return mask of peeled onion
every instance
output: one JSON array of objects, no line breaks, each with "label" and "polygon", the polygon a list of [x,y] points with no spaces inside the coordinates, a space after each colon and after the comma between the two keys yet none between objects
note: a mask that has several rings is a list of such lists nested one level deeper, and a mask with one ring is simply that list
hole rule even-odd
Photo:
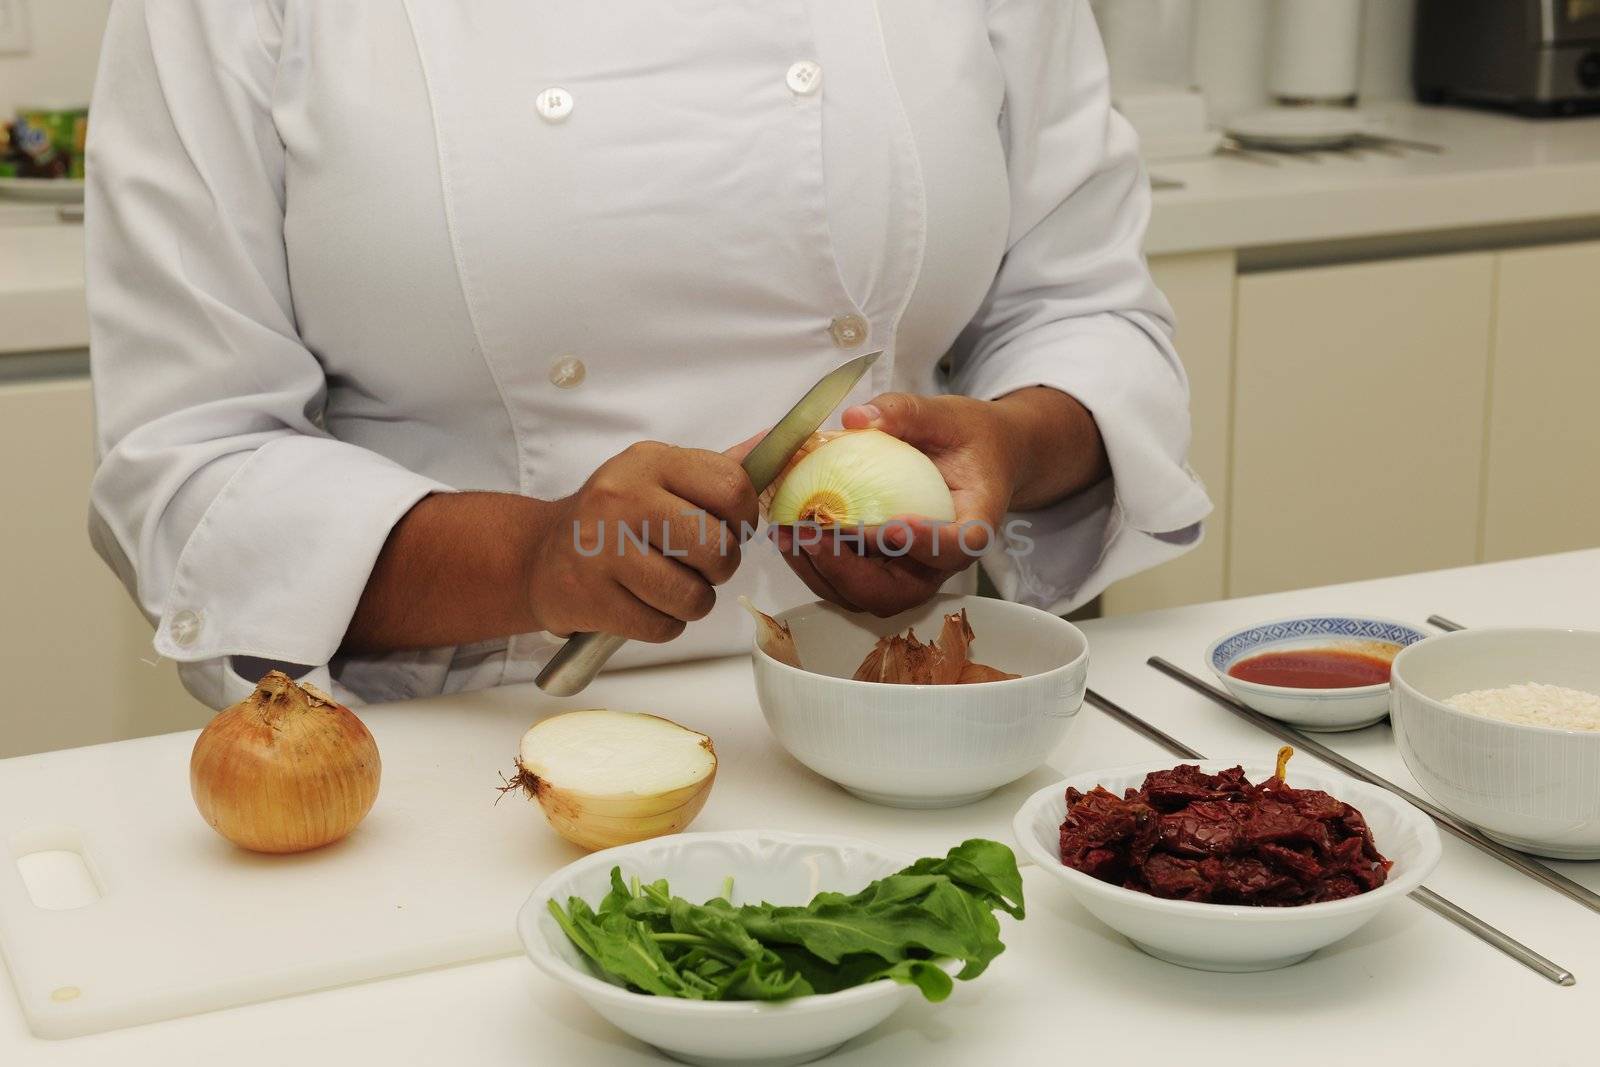
[{"label": "peeled onion", "polygon": [[202,816],[221,836],[244,848],[265,853],[291,853],[309,850],[337,841],[349,834],[371,809],[378,792],[382,764],[374,738],[355,714],[312,686],[302,684],[275,670],[265,676],[251,696],[216,715],[200,733],[190,759],[191,793]]},{"label": "peeled onion", "polygon": [[910,444],[876,429],[819,432],[807,442],[761,498],[768,521],[777,526],[808,522],[822,526],[875,527],[901,516],[918,516],[943,523],[955,520],[954,500],[937,467],[927,456]]},{"label": "peeled onion", "polygon": [[553,829],[569,842],[592,851],[685,830],[704,805],[716,776],[717,758],[710,738],[663,718],[646,714],[597,709],[568,712],[541,721],[526,732],[520,745],[516,774],[507,788],[520,788],[539,802]]}]

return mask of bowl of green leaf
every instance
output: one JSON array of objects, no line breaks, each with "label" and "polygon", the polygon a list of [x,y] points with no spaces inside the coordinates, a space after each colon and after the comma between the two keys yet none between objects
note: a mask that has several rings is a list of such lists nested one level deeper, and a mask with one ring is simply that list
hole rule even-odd
[{"label": "bowl of green leaf", "polygon": [[518,930],[529,956],[541,970],[577,993],[592,1009],[624,1032],[688,1063],[789,1065],[813,1060],[879,1024],[916,994],[937,1002],[949,997],[956,981],[976,979],[1003,950],[998,912],[1023,918],[1022,883],[1011,849],[994,841],[969,840],[943,856],[922,859],[847,837],[741,831],[680,834],[605,850],[568,865],[542,882],[519,912]]}]

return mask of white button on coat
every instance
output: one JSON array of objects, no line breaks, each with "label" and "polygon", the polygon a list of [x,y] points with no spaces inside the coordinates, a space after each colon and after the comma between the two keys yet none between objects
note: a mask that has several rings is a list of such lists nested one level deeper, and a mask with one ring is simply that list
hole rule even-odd
[{"label": "white button on coat", "polygon": [[811,95],[820,89],[822,70],[819,64],[810,60],[802,60],[794,63],[787,71],[786,82],[789,88],[798,95]]},{"label": "white button on coat", "polygon": [[174,613],[170,622],[169,629],[172,642],[180,647],[187,648],[193,645],[200,635],[201,620],[198,614],[193,611],[185,609]]},{"label": "white button on coat", "polygon": [[869,332],[869,325],[860,315],[853,313],[832,319],[830,332],[834,342],[839,348],[848,349],[858,347],[866,340]]},{"label": "white button on coat", "polygon": [[574,388],[583,382],[586,376],[586,365],[580,360],[573,357],[567,357],[558,360],[551,365],[549,376],[551,383],[560,388],[567,389]]},{"label": "white button on coat", "polygon": [[571,113],[574,105],[572,94],[563,87],[551,87],[543,90],[537,96],[535,106],[541,117],[551,124],[563,122]]},{"label": "white button on coat", "polygon": [[[798,0],[800,18],[774,19],[761,4],[551,5],[505,0],[460,3],[158,2],[112,4],[93,107],[86,238],[99,464],[91,493],[93,542],[154,620],[156,645],[200,698],[221,707],[248,693],[251,656],[327,673],[390,529],[424,495],[465,489],[566,497],[603,462],[643,438],[720,451],[771,425],[825,372],[869,346],[886,351],[850,403],[889,389],[990,398],[1040,384],[1075,394],[1098,419],[1115,481],[1027,516],[1032,551],[984,560],[1002,594],[1063,612],[1194,542],[1209,503],[1183,467],[1189,430],[1185,379],[1170,340],[1170,313],[1139,255],[1150,206],[1131,129],[1107,106],[1106,65],[1086,0],[1040,0],[900,6]],[[529,680],[556,640],[536,633],[465,647],[337,658],[332,685],[347,699],[390,699]],[[765,541],[752,542],[713,612],[668,645],[629,644],[616,667],[749,651],[739,593],[772,612],[814,598]],[[558,368],[552,362],[605,357],[605,389]],[[586,97],[583,136],[538,136],[573,114],[572,85]],[[859,314],[861,339],[835,343],[830,322]]]}]

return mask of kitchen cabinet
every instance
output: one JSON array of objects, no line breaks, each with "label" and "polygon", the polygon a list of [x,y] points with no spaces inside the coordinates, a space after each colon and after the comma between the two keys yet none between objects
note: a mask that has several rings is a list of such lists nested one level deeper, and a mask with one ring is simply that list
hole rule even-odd
[{"label": "kitchen cabinet", "polygon": [[0,526],[0,655],[7,691],[0,705],[0,757],[102,742],[204,725],[210,712],[182,690],[171,662],[157,663],[151,644],[151,628],[118,581],[90,547],[86,530],[88,489],[93,467],[92,407],[87,377],[72,377],[0,384],[0,497],[7,501],[7,518]]},{"label": "kitchen cabinet", "polygon": [[1469,564],[1478,558],[1485,420],[1496,256],[1476,253],[1242,274],[1237,287],[1228,593],[1237,596]]},{"label": "kitchen cabinet", "polygon": [[1112,585],[1103,596],[1102,609],[1107,615],[1218,600],[1226,595],[1229,465],[1229,432],[1232,403],[1232,347],[1234,323],[1235,254],[1229,251],[1161,257],[1151,260],[1151,272],[1173,306],[1177,319],[1177,343],[1190,383],[1193,435],[1189,461],[1206,485],[1214,505],[1202,544],[1181,558]]},{"label": "kitchen cabinet", "polygon": [[1595,279],[1600,277],[1600,242],[1507,251],[1499,256],[1495,328],[1491,371],[1485,481],[1483,556],[1489,561],[1600,545],[1600,494],[1594,481],[1600,465],[1600,420],[1596,414],[1600,388],[1600,344],[1593,307]]}]

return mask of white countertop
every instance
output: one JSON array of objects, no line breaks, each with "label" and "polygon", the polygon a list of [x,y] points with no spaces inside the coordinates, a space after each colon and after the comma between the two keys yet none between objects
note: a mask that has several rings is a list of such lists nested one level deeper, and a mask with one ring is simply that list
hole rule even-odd
[{"label": "white countertop", "polygon": [[1308,157],[1275,157],[1275,166],[1224,155],[1198,161],[1155,164],[1153,174],[1184,183],[1182,189],[1158,190],[1146,247],[1151,255],[1218,249],[1295,244],[1600,216],[1600,117],[1539,120],[1498,113],[1393,102],[1371,108],[1383,121],[1381,135],[1439,145],[1439,154],[1409,148],[1390,155],[1368,150],[1351,157],[1322,152]]},{"label": "white countertop", "polygon": [[88,326],[84,292],[84,260],[81,224],[59,222],[55,206],[0,200],[0,353],[37,352],[87,347]]},{"label": "white countertop", "polygon": [[[1223,156],[1200,161],[1157,164],[1154,174],[1183,182],[1184,188],[1158,191],[1146,248],[1151,255],[1294,244],[1600,217],[1600,117],[1538,121],[1488,112],[1389,103],[1373,109],[1385,118],[1388,135],[1437,144],[1446,149],[1438,155],[1412,150],[1392,157],[1369,151],[1354,159],[1319,153],[1315,160],[1285,158],[1274,167]],[[86,347],[88,339],[83,293],[82,226],[54,222],[54,209],[0,201],[0,353]]]},{"label": "white countertop", "polygon": [[[840,1064],[986,1064],[1158,1062],[1194,1050],[1236,1050],[1243,1058],[1309,1066],[1413,1058],[1420,1063],[1573,1065],[1593,1062],[1593,1020],[1600,1011],[1600,919],[1446,835],[1443,863],[1428,885],[1576,972],[1577,986],[1563,989],[1545,981],[1416,905],[1400,903],[1347,941],[1287,970],[1225,976],[1186,970],[1151,959],[1093,920],[1038,869],[1025,869],[1029,918],[1004,928],[1008,949],[984,976],[939,1006],[916,1002],[827,1061]],[[662,1060],[614,1030],[518,956],[402,977],[60,1042],[32,1039],[9,992],[0,991],[0,1063],[42,1067],[227,1063],[232,1067],[290,1063],[648,1064]],[[1220,631],[1264,618],[1313,611],[1356,611],[1413,620],[1438,612],[1467,625],[1534,624],[1600,628],[1600,550],[1210,604],[1089,623],[1092,687],[1217,759],[1274,752],[1276,742],[1143,665],[1156,652],[1198,672],[1203,648]],[[1164,757],[1156,747],[1088,707],[1048,762],[1062,774]],[[1415,789],[1384,726],[1324,739],[1380,774]],[[755,711],[722,727],[733,751],[772,743]],[[751,684],[719,662],[694,669],[720,686]],[[1600,888],[1600,863],[1555,865],[1591,888]],[[452,699],[437,699],[441,730],[448,730]],[[851,832],[835,810],[827,831]],[[748,825],[762,825],[767,813],[752,809]],[[681,667],[673,684],[694,684]],[[1003,820],[989,832],[1009,840]],[[720,774],[741,773],[731,758]]]}]

